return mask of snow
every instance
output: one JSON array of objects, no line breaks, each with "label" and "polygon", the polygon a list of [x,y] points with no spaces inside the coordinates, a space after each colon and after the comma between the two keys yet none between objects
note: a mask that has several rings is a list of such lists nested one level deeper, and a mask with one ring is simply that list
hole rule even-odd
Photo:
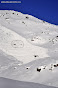
[{"label": "snow", "polygon": [[48,42],[49,41],[47,41],[43,38],[40,36],[35,36],[31,39],[32,40],[28,39],[29,42],[36,45],[37,44],[38,45],[42,45]]},{"label": "snow", "polygon": [[26,39],[14,32],[2,26],[0,26],[1,31],[0,32],[0,43],[1,41],[0,45],[0,49],[9,55],[12,55],[13,56],[24,63],[27,63],[32,61],[35,60],[34,55],[38,55],[40,57],[38,59],[46,57],[48,57],[47,51],[48,50],[41,47],[36,46],[34,47],[35,46],[31,44],[26,41]]},{"label": "snow", "polygon": [[25,82],[14,80],[9,79],[0,77],[0,87],[3,88],[11,88],[9,87],[14,88],[33,88],[31,87],[35,88],[39,88],[37,87],[42,88],[55,88],[57,87],[53,87],[40,84],[28,82]]},{"label": "snow", "polygon": [[[45,22],[36,18],[32,16],[27,14],[23,14],[19,12],[13,11],[1,10],[0,13],[0,77],[4,77],[13,79],[21,81],[25,81],[30,82],[39,83],[47,85],[52,86],[58,87],[58,66],[54,67],[56,66],[53,66],[58,64],[58,26]],[[39,69],[41,69],[41,72],[37,71],[37,67]]]}]

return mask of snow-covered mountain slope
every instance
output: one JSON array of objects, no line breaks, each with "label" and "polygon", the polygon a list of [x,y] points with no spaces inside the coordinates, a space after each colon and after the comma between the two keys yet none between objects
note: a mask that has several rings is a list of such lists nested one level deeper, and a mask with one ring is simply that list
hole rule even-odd
[{"label": "snow-covered mountain slope", "polygon": [[14,88],[33,88],[31,87],[36,88],[58,88],[56,87],[48,86],[36,83],[29,82],[25,82],[14,80],[4,78],[0,77],[0,88],[11,88],[9,87]]},{"label": "snow-covered mountain slope", "polygon": [[41,47],[36,46],[34,47],[35,46],[31,44],[26,41],[26,39],[14,32],[2,26],[0,26],[0,49],[9,55],[11,55],[15,57],[17,59],[21,61],[23,62],[21,63],[27,63],[33,61],[31,60],[35,60],[35,59],[34,55],[38,55],[38,59],[46,57],[48,57],[47,50]]},{"label": "snow-covered mountain slope", "polygon": [[[0,14],[0,59],[2,63],[0,63],[0,76],[14,79],[24,81],[26,81],[40,83],[47,85],[56,86],[58,87],[58,75],[57,77],[58,71],[58,26],[54,25],[38,19],[32,16],[26,14],[26,15],[19,12],[3,10],[3,12],[1,9]],[[6,62],[9,63],[4,66],[3,64],[7,63]],[[5,63],[4,61],[5,60]]]}]

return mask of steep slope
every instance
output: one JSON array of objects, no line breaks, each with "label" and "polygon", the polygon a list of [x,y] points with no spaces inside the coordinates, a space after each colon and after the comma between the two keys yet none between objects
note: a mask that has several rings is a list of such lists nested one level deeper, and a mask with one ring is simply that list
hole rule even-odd
[{"label": "steep slope", "polygon": [[53,87],[40,84],[29,82],[25,82],[14,80],[4,78],[0,77],[0,87],[3,88],[11,88],[9,87],[14,88],[33,88],[31,87],[36,88],[55,88],[57,87]]},{"label": "steep slope", "polygon": [[35,57],[33,56],[37,55],[39,57],[36,59],[45,58],[43,57],[48,57],[47,50],[41,47],[36,46],[34,47],[35,46],[27,42],[25,38],[22,37],[16,33],[2,26],[0,26],[0,43],[1,41],[0,45],[0,49],[9,55],[12,55],[13,56],[23,63],[27,63],[33,61],[31,60],[35,60]]},{"label": "steep slope", "polygon": [[[15,11],[7,11],[7,10],[3,11],[2,10],[0,11],[0,49],[2,51],[2,53],[0,52],[1,55],[2,55],[2,58],[1,58],[1,56],[0,56],[0,60],[2,61],[2,64],[0,63],[0,76],[2,76],[2,77],[11,78],[11,79],[21,80],[21,81],[29,81],[29,82],[41,83],[46,85],[57,86],[58,87],[58,77],[57,74],[58,74],[58,26],[52,24],[50,24],[46,22],[38,19],[36,18],[26,14],[26,15],[23,14],[19,12],[15,12]],[[6,64],[6,67],[3,67],[3,65],[2,64],[5,64],[5,62],[3,62],[4,59],[6,54],[7,57],[5,61],[9,63],[13,63],[13,64],[9,64],[10,65]],[[12,62],[12,60],[8,61],[9,59],[12,59],[12,56],[14,61]],[[3,59],[3,60],[1,60],[1,59]],[[4,69],[2,70],[2,68]],[[4,54],[3,54],[4,53]],[[16,62],[16,63],[15,63]],[[8,67],[8,68],[7,67]],[[7,68],[7,69],[6,68]]]}]

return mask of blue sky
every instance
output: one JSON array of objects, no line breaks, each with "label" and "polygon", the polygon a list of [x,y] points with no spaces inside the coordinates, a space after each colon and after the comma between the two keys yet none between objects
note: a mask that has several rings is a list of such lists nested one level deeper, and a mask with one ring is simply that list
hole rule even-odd
[{"label": "blue sky", "polygon": [[46,21],[50,23],[58,25],[58,0],[0,0],[1,1],[21,1],[21,3],[15,4],[16,3],[12,4],[4,4],[0,3],[0,9],[3,10],[12,10],[19,11],[23,13],[32,15],[38,18]]}]

